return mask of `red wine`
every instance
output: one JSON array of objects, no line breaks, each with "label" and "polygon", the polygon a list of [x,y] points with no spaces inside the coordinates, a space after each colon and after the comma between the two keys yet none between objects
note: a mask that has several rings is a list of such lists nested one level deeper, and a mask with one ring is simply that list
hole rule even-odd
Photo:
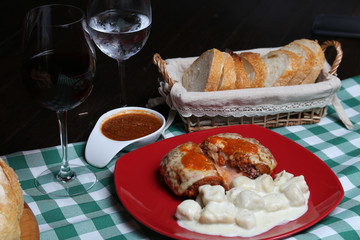
[{"label": "red wine", "polygon": [[95,69],[95,61],[87,55],[83,54],[57,52],[52,50],[43,52],[33,57],[23,64],[23,81],[30,94],[45,107],[55,111],[60,110],[69,110],[76,107],[88,97],[93,87],[93,80]]}]

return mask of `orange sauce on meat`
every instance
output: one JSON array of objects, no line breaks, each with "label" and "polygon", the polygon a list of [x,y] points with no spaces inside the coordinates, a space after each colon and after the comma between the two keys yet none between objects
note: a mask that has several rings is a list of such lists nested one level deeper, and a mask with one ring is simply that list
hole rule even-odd
[{"label": "orange sauce on meat", "polygon": [[210,143],[215,144],[218,142],[220,142],[224,145],[223,152],[228,155],[232,155],[237,152],[242,151],[240,152],[245,152],[251,154],[255,154],[259,151],[256,145],[250,142],[243,139],[237,139],[223,138],[216,136],[214,137],[210,137],[207,139]]},{"label": "orange sauce on meat", "polygon": [[184,167],[188,169],[199,170],[212,170],[215,168],[214,167],[211,161],[204,156],[201,150],[199,150],[195,145],[194,147],[190,149],[184,146],[180,146],[180,150],[186,154],[182,157],[181,161]]},{"label": "orange sauce on meat", "polygon": [[103,123],[101,127],[101,131],[103,135],[110,139],[120,141],[124,141],[131,140],[145,136],[154,132],[159,129],[162,125],[162,121],[158,118],[152,115],[147,114],[139,112],[140,113],[127,113],[115,116],[108,119]]}]

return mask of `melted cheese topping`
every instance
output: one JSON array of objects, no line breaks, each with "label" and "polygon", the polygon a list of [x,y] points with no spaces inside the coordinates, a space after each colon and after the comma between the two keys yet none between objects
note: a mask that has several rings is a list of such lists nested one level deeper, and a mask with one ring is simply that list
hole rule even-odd
[{"label": "melted cheese topping", "polygon": [[232,155],[235,153],[240,151],[245,152],[251,154],[255,154],[259,151],[256,145],[250,142],[243,139],[227,138],[225,138],[217,136],[213,136],[206,139],[211,143],[219,146],[223,146],[222,149],[223,152],[228,155]]},{"label": "melted cheese topping", "polygon": [[261,172],[270,174],[277,164],[273,156],[270,151],[257,140],[253,138],[247,138],[243,137],[239,134],[231,133],[222,133],[206,138],[204,141],[205,145],[211,150],[212,154],[211,154],[217,164],[225,165],[227,160],[233,161],[237,161],[242,164],[263,165],[268,167],[270,171]]},{"label": "melted cheese topping", "polygon": [[191,142],[187,142],[177,147],[169,152],[162,160],[160,164],[164,172],[167,176],[168,184],[171,185],[173,190],[179,195],[183,194],[185,190],[186,190],[196,182],[206,177],[211,176],[219,176],[215,168],[212,164],[210,160],[205,157],[202,153],[202,151],[196,144]]}]

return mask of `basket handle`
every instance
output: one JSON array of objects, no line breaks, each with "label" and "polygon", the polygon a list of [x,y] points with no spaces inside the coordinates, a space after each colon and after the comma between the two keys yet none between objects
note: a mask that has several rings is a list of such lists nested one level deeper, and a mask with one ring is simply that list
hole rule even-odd
[{"label": "basket handle", "polygon": [[156,53],[155,53],[153,57],[153,63],[158,67],[159,71],[162,75],[164,79],[168,84],[168,90],[170,91],[172,87],[175,83],[174,81],[169,75],[166,69],[166,61],[161,58],[160,54]]},{"label": "basket handle", "polygon": [[337,76],[337,70],[342,60],[343,54],[343,53],[340,42],[333,40],[327,40],[329,41],[325,41],[321,46],[321,47],[324,53],[326,51],[327,47],[331,46],[335,47],[337,54],[333,63],[330,72],[329,70],[329,74],[334,75],[332,76]]},{"label": "basket handle", "polygon": [[[334,46],[337,52],[337,54],[333,63],[332,66],[331,71],[330,69],[329,74],[336,76],[337,76],[337,70],[341,61],[343,56],[343,52],[341,48],[341,44],[337,41],[333,40],[331,40],[324,42],[321,46],[322,50],[325,52],[326,48],[329,46]],[[336,94],[335,94],[333,99],[332,102],[333,106],[339,117],[341,121],[342,121],[346,128],[350,130],[354,128],[354,126],[346,114]]]}]

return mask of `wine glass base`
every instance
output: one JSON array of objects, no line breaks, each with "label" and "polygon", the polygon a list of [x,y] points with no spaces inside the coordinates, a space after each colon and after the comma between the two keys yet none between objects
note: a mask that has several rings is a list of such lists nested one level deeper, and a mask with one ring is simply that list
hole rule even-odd
[{"label": "wine glass base", "polygon": [[84,166],[70,164],[70,168],[75,174],[74,178],[68,181],[60,181],[57,177],[58,172],[59,174],[60,166],[54,167],[47,170],[41,173],[35,180],[35,186],[39,191],[52,197],[67,197],[79,195],[85,193],[94,186],[97,180],[96,175],[89,169]]}]

